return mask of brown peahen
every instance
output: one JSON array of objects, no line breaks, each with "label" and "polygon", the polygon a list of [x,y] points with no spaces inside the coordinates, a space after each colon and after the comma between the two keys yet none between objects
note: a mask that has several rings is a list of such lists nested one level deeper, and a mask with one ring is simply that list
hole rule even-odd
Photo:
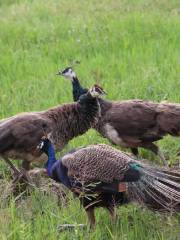
[{"label": "brown peahen", "polygon": [[[164,166],[168,164],[163,154],[158,147],[154,142],[155,142],[161,139],[166,135],[169,134],[173,136],[180,136],[180,104],[164,103],[156,103],[149,101],[138,100],[116,101],[107,101],[103,99],[99,99],[99,103],[101,107],[101,112],[96,125],[95,123],[94,128],[103,136],[110,140],[112,143],[126,147],[131,148],[133,154],[138,155],[138,149],[139,147],[147,149],[158,155],[163,162]],[[71,67],[69,67],[62,71],[59,71],[59,75],[63,76],[71,80],[73,88],[73,95],[74,101],[77,101],[81,95],[88,91],[87,89],[82,87],[75,73]]]},{"label": "brown peahen", "polygon": [[29,171],[31,161],[32,162],[36,162],[43,161],[47,160],[47,156],[40,151],[38,151],[36,147],[40,140],[45,134],[48,135],[57,150],[62,150],[65,145],[73,138],[86,132],[94,123],[99,113],[99,106],[97,98],[104,94],[104,92],[102,88],[96,85],[94,85],[88,92],[80,97],[78,102],[74,103],[66,104],[55,107],[45,111],[38,112],[22,113],[17,115],[0,121],[0,155],[11,167],[16,173],[20,174],[19,172],[11,162],[8,158],[17,159],[22,159],[23,161],[22,167]]},{"label": "brown peahen", "polygon": [[180,212],[180,173],[151,165],[147,163],[140,163],[125,153],[107,145],[102,144],[96,145],[92,145],[73,150],[57,161],[56,160],[54,148],[50,141],[46,138],[43,138],[39,144],[39,148],[48,155],[48,160],[45,166],[47,170],[48,175],[56,181],[62,183],[78,196],[87,213],[91,226],[95,225],[94,209],[97,207],[106,207],[112,218],[115,219],[115,207],[120,204],[127,203],[131,201],[135,201],[148,207],[154,210],[161,210],[173,212],[176,211]]}]

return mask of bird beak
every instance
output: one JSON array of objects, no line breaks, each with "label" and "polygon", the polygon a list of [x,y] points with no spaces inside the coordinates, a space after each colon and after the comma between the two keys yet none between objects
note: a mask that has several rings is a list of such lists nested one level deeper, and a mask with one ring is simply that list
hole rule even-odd
[{"label": "bird beak", "polygon": [[58,75],[62,76],[62,72],[60,71],[57,73],[55,74]]}]

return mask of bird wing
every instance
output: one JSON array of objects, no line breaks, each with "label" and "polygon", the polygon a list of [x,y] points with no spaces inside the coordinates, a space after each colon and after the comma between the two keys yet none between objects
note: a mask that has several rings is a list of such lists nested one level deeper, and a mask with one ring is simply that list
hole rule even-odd
[{"label": "bird wing", "polygon": [[50,131],[50,128],[46,119],[42,118],[40,114],[36,113],[23,113],[10,118],[4,120],[0,122],[0,153],[6,152],[10,150],[16,149],[16,151],[21,151],[25,150],[25,152],[29,151],[29,150],[34,148],[35,150],[42,136]]},{"label": "bird wing", "polygon": [[111,183],[114,181],[119,181],[123,180],[126,173],[130,167],[129,163],[131,163],[134,161],[128,155],[111,147],[107,145],[101,144],[96,145],[91,145],[85,148],[77,150],[77,151],[71,154],[68,154],[63,157],[62,160],[63,165],[67,167],[68,171],[68,175],[80,181],[91,182],[98,181],[106,183]]},{"label": "bird wing", "polygon": [[157,117],[157,104],[151,102],[141,101],[125,101],[121,102],[118,102],[113,104],[111,108],[107,111],[105,115],[102,119],[109,124],[117,131],[120,136],[129,136],[141,138],[146,138],[146,135],[150,140],[151,136],[153,139],[158,134]]}]

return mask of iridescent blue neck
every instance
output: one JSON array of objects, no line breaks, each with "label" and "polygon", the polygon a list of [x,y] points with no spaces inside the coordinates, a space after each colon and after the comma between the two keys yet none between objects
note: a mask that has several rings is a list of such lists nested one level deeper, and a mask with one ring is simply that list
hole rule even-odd
[{"label": "iridescent blue neck", "polygon": [[73,77],[72,83],[73,89],[73,99],[74,101],[78,101],[80,96],[86,93],[87,91],[87,89],[83,88],[80,83],[77,77]]},{"label": "iridescent blue neck", "polygon": [[48,160],[45,165],[45,167],[47,170],[49,177],[51,174],[51,169],[52,167],[56,161],[55,152],[54,148],[50,142],[48,145]]}]

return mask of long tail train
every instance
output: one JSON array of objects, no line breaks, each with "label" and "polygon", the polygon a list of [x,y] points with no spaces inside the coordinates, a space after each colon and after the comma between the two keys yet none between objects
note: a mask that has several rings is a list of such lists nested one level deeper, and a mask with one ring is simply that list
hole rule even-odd
[{"label": "long tail train", "polygon": [[136,182],[132,182],[128,184],[128,189],[127,193],[128,197],[131,201],[136,201],[146,205],[151,208],[158,210],[163,210],[180,212],[180,173],[175,171],[160,168],[156,167],[152,167],[144,164],[145,165],[137,165],[138,169],[142,175],[140,180]]}]

